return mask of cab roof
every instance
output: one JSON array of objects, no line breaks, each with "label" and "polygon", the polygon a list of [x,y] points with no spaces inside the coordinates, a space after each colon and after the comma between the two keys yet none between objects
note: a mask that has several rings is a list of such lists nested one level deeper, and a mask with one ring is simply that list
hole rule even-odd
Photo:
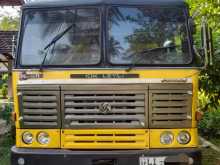
[{"label": "cab roof", "polygon": [[26,3],[24,6],[25,7],[38,8],[56,7],[75,6],[79,6],[92,5],[96,6],[97,5],[104,5],[102,4],[111,5],[150,5],[169,6],[182,7],[186,6],[186,4],[184,0],[38,0],[38,1]]}]

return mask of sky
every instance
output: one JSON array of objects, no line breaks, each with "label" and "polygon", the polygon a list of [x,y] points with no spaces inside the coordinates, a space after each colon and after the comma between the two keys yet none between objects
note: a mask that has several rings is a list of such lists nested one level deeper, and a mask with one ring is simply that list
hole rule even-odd
[{"label": "sky", "polygon": [[[15,17],[19,15],[19,12],[18,12],[20,8],[21,7],[4,7],[0,6],[0,18],[3,14],[4,17],[4,15],[11,16]],[[25,2],[34,1],[39,1],[37,0],[24,0]]]},{"label": "sky", "polygon": [[1,7],[0,5],[0,16],[6,16],[4,15],[9,16],[15,17],[19,15],[19,11],[18,13],[19,9],[19,7]]}]

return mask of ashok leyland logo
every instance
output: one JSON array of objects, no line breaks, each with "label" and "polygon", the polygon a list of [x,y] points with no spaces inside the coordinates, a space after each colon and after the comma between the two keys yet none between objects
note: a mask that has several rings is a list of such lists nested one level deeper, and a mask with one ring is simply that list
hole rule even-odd
[{"label": "ashok leyland logo", "polygon": [[108,103],[102,103],[99,107],[100,112],[105,113],[103,114],[110,113],[112,110],[112,108],[110,104]]}]

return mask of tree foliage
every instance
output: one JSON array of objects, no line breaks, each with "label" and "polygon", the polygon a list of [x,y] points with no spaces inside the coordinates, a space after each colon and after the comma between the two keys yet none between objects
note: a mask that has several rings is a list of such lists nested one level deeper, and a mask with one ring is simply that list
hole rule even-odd
[{"label": "tree foliage", "polygon": [[216,109],[218,110],[214,110],[210,112],[208,111],[205,112],[203,118],[199,124],[198,126],[200,134],[204,135],[202,136],[207,136],[208,138],[215,137],[219,137],[220,133],[220,109]]},{"label": "tree foliage", "polygon": [[11,31],[18,30],[19,24],[19,16],[15,17],[8,15],[1,16],[0,14],[0,30],[7,31]]},{"label": "tree foliage", "polygon": [[213,40],[215,52],[213,56],[213,65],[206,68],[201,72],[200,81],[200,87],[203,92],[205,92],[206,95],[209,99],[210,100],[205,107],[210,107],[210,105],[216,108],[219,107],[220,99],[220,64],[219,66],[220,58],[220,1],[218,0],[188,0],[189,5],[191,10],[191,14],[195,16],[195,20],[197,25],[197,33],[195,36],[195,42],[197,45],[197,47],[201,46],[200,41],[201,23],[201,19],[202,17],[206,17],[208,24],[213,30]]}]

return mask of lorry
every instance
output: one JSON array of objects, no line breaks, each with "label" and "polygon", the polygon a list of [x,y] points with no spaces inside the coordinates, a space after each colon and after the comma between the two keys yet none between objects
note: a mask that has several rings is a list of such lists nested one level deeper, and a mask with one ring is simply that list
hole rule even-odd
[{"label": "lorry", "polygon": [[198,77],[202,66],[209,59],[212,46],[210,31],[206,22],[202,29],[202,38],[203,44],[202,49],[198,50],[194,47],[193,36],[195,28],[187,3],[181,0],[49,0],[26,3],[22,8],[22,14],[13,72],[14,116],[16,128],[16,145],[11,148],[11,165],[18,165],[138,165],[201,164],[201,152],[198,146],[198,136],[197,123],[199,119],[197,109]]}]

